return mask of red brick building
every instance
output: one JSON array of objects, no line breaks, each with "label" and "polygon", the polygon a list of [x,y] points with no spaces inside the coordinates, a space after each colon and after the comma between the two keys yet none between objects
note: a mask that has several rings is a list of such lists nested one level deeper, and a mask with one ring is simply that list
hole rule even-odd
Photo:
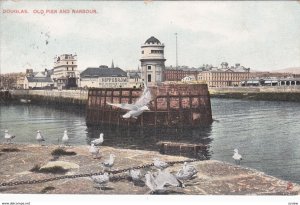
[{"label": "red brick building", "polygon": [[198,75],[200,71],[193,70],[189,70],[177,69],[179,70],[173,69],[165,69],[164,73],[164,77],[165,81],[181,81],[184,77],[189,76],[194,76],[197,81]]}]

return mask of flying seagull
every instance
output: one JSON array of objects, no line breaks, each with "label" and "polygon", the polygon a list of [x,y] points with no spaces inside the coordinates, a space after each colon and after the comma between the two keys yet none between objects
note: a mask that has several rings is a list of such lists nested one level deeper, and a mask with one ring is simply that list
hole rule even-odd
[{"label": "flying seagull", "polygon": [[238,153],[238,149],[234,149],[234,155],[232,157],[235,161],[236,164],[239,165],[241,160],[242,160],[242,156]]},{"label": "flying seagull", "polygon": [[103,133],[100,133],[100,137],[92,141],[91,140],[91,144],[95,144],[93,145],[97,146],[102,144],[104,140],[103,135]]},{"label": "flying seagull", "polygon": [[104,173],[104,174],[96,176],[92,176],[91,178],[96,185],[97,183],[97,187],[99,187],[102,191],[103,186],[104,187],[103,185],[107,184],[109,181],[109,176],[107,172]]},{"label": "flying seagull", "polygon": [[8,144],[8,140],[10,144],[11,142],[12,144],[11,140],[16,137],[14,135],[10,135],[8,131],[9,130],[5,130],[5,134],[4,137],[6,140]]},{"label": "flying seagull", "polygon": [[45,141],[45,140],[41,134],[41,133],[38,129],[36,139],[40,145],[43,141]]},{"label": "flying seagull", "polygon": [[144,89],[142,94],[135,103],[131,104],[124,103],[118,104],[111,103],[107,102],[107,104],[120,108],[126,110],[128,110],[129,111],[122,116],[124,118],[132,118],[130,117],[137,119],[137,117],[143,113],[144,111],[149,110],[149,107],[147,106],[151,100],[152,98],[150,91],[146,85],[144,83]]}]

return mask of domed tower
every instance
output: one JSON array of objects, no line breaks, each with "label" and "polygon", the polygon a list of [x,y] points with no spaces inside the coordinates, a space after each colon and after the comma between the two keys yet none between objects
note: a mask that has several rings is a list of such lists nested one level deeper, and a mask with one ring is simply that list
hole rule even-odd
[{"label": "domed tower", "polygon": [[141,76],[144,81],[147,85],[154,85],[156,84],[164,81],[163,77],[163,73],[165,68],[165,64],[163,63],[167,60],[164,57],[164,44],[162,44],[159,40],[152,36],[147,40],[145,42],[141,47],[141,60],[140,58],[141,64]]}]

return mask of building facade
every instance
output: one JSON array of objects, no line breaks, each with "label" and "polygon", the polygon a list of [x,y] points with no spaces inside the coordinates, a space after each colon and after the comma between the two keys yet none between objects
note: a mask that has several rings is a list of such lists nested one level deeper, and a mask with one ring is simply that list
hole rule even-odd
[{"label": "building facade", "polygon": [[194,77],[197,81],[198,77],[198,75],[200,71],[192,70],[176,69],[172,69],[168,68],[170,69],[165,69],[164,73],[164,77],[165,81],[180,81],[184,78],[188,76],[194,76]]},{"label": "building facade", "polygon": [[128,77],[126,72],[121,69],[117,67],[110,68],[107,66],[103,65],[96,68],[88,68],[81,73],[80,76],[80,84],[79,82],[80,87],[85,88],[118,88],[127,87],[128,83]]},{"label": "building facade", "polygon": [[53,73],[51,76],[51,77],[55,83],[55,86],[58,87],[64,87],[68,86],[68,82],[76,80],[76,84],[78,83],[79,73],[77,66],[77,55],[69,54],[64,54],[54,58],[54,62]]},{"label": "building facade", "polygon": [[54,84],[53,80],[49,77],[44,77],[46,76],[38,77],[40,76],[34,77],[26,76],[24,80],[24,89],[38,89],[53,88]]},{"label": "building facade", "polygon": [[141,77],[144,82],[149,85],[154,85],[156,84],[164,81],[164,75],[163,75],[165,67],[165,63],[166,59],[164,57],[164,44],[162,44],[159,40],[152,36],[148,39],[145,42],[141,47]]},{"label": "building facade", "polygon": [[232,86],[236,86],[240,85],[240,82],[249,79],[250,73],[250,69],[248,68],[246,69],[242,68],[232,68],[228,69],[215,69],[207,71],[203,71],[198,74],[198,80],[205,81],[208,85],[210,87],[221,87]]}]

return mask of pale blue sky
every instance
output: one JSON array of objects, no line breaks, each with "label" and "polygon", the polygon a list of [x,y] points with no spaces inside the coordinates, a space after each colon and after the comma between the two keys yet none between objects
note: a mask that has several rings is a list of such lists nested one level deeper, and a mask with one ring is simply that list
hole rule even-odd
[{"label": "pale blue sky", "polygon": [[[179,64],[197,67],[206,64],[218,65],[225,60],[230,64],[238,63],[256,70],[273,70],[290,67],[300,67],[300,3],[296,1],[260,1],[208,2],[202,1],[180,2],[152,2],[148,3],[133,1],[135,2],[79,1],[36,1],[32,2],[20,1],[1,1],[1,42],[0,53],[1,69],[2,73],[23,71],[27,68],[32,68],[36,70],[53,67],[53,57],[58,54],[71,53],[77,53],[78,57],[79,70],[83,70],[89,66],[110,65],[113,58],[115,64],[124,69],[136,69],[140,63],[140,47],[150,35],[157,37],[165,46],[166,65],[175,65],[175,32],[178,32]],[[98,14],[48,14],[44,15],[30,13],[33,9],[96,9]],[[27,9],[30,14],[7,14],[2,12],[7,9]],[[44,34],[49,33],[50,39]],[[47,45],[46,40],[50,41]]]}]

